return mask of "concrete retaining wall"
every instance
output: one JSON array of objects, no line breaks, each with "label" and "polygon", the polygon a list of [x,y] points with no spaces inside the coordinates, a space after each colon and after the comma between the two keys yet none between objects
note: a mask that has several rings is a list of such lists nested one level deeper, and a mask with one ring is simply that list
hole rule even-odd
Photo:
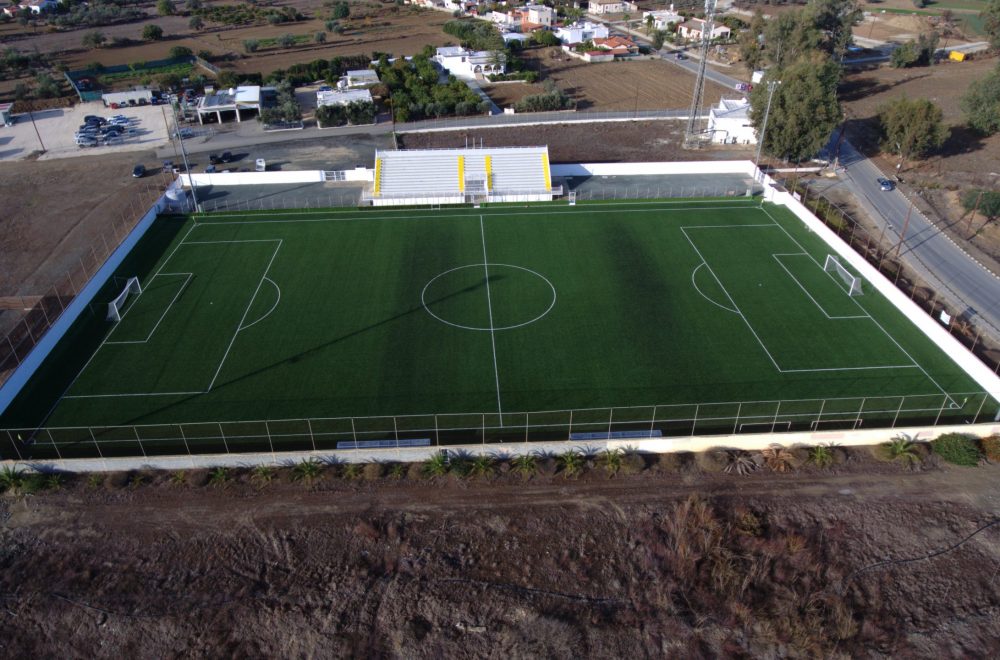
[{"label": "concrete retaining wall", "polygon": [[184,186],[189,188],[193,179],[196,186],[206,186],[210,185],[221,186],[305,183],[317,183],[325,180],[323,170],[302,170],[300,171],[257,172],[201,173],[181,174],[180,178]]}]

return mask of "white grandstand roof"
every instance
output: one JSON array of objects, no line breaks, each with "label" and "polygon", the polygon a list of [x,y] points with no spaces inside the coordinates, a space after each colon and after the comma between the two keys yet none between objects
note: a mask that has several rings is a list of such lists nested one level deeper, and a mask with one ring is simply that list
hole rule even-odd
[{"label": "white grandstand roof", "polygon": [[376,170],[375,195],[385,197],[480,194],[500,195],[550,192],[552,188],[547,146],[534,147],[514,147],[381,151],[376,152]]}]

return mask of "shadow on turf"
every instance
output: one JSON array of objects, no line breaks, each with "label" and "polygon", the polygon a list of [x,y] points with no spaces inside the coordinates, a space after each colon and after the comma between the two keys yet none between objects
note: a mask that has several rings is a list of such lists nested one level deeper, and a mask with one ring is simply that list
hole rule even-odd
[{"label": "shadow on turf", "polygon": [[[289,357],[265,366],[214,387],[210,392],[217,392],[228,386],[259,375],[284,364],[295,363],[305,358],[329,347],[358,336],[375,329],[394,322],[425,310],[425,304],[420,304],[383,320],[345,334]],[[191,395],[124,422],[124,424],[139,424],[149,417],[162,413],[206,393]],[[464,288],[431,301],[426,305],[430,306],[485,289],[487,281],[484,277],[479,283]],[[490,284],[506,279],[505,274],[489,275]]]}]

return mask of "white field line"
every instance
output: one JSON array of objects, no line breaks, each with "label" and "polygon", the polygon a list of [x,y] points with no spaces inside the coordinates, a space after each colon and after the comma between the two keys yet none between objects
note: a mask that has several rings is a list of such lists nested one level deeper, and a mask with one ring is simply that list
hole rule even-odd
[{"label": "white field line", "polygon": [[691,280],[693,288],[704,298],[722,309],[731,313],[739,314],[738,310],[727,307],[719,303],[708,296],[701,291],[696,282],[696,274],[702,267],[706,267],[707,265],[704,261],[696,267],[692,272]]},{"label": "white field line", "polygon": [[277,293],[277,298],[271,308],[263,315],[248,325],[241,327],[239,331],[245,330],[249,328],[270,316],[277,307],[280,301],[281,295],[281,289],[274,281],[267,277],[263,278],[273,286]]},{"label": "white field line", "polygon": [[204,394],[204,391],[190,391],[188,392],[151,392],[129,393],[90,394],[88,395],[68,395],[62,398],[69,399],[111,398],[124,397],[155,396],[171,396],[194,395]]},{"label": "white field line", "polygon": [[778,253],[771,255],[793,281],[801,288],[803,292],[828,319],[857,319],[870,318],[868,314],[862,315],[840,316],[830,315],[825,309],[809,292],[806,288],[785,265],[779,257],[786,256],[809,256],[804,253]]},{"label": "white field line", "polygon": [[755,330],[730,294],[705,258],[688,235],[685,227],[680,227],[681,231],[705,266],[716,280],[722,290],[726,295],[737,314],[741,317],[772,363],[777,371],[781,372],[782,370],[780,366],[771,354],[764,343],[758,335]]},{"label": "white field line", "polygon": [[[115,328],[112,329],[69,384],[60,397],[58,397],[39,424],[43,424],[49,418],[62,399],[66,398],[66,394],[76,383],[84,372],[107,342]],[[159,268],[149,280],[150,282],[161,272],[196,226],[198,225],[193,223],[180,242],[174,248],[163,262]],[[142,295],[141,291],[136,300]]]},{"label": "white field line", "polygon": [[489,278],[488,263],[483,216],[479,216],[480,223],[483,254],[483,263],[485,272],[491,342],[497,399],[498,414],[500,418],[500,423],[502,427],[502,414],[501,397],[495,341],[495,333],[493,319]]},{"label": "white field line", "polygon": [[[920,365],[878,321],[872,318],[872,322],[883,332],[912,363],[920,369],[928,380],[951,402],[954,407],[959,407],[958,405],[937,381],[929,375],[925,369]],[[770,213],[766,208],[762,207],[762,209],[771,219],[773,223],[779,227],[803,252],[808,253],[805,249]],[[855,297],[851,297],[852,302],[863,312],[868,313],[866,309],[862,306]],[[816,265],[822,269],[822,265],[810,254],[810,257]],[[832,278],[832,274],[826,273]]]},{"label": "white field line", "polygon": [[[186,288],[194,274],[192,273],[163,273],[159,276],[163,277],[184,275],[186,278],[168,305],[164,310],[154,326],[144,340],[105,341],[106,345],[133,344],[145,344],[151,339],[160,324],[181,294]],[[121,322],[115,325],[117,329]],[[123,314],[122,319],[125,319]]]},{"label": "white field line", "polygon": [[274,260],[283,244],[283,239],[273,239],[270,241],[278,243],[261,277],[255,290],[248,303],[243,315],[215,372],[211,381],[205,391],[207,393],[211,390],[224,364],[239,333],[242,328],[248,314]]}]

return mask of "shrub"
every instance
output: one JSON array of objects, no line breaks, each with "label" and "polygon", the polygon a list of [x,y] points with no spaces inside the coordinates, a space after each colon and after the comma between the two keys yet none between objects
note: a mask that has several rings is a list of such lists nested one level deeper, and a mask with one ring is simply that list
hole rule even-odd
[{"label": "shrub", "polygon": [[798,462],[793,453],[788,449],[779,444],[772,444],[761,452],[766,465],[773,471],[778,472],[787,472],[797,468]]},{"label": "shrub", "polygon": [[382,477],[384,473],[384,464],[378,461],[371,461],[363,464],[363,476],[365,480],[373,481]]},{"label": "shrub", "polygon": [[190,29],[195,30],[201,30],[204,25],[204,21],[201,17],[197,16],[193,16],[189,21],[188,25]]},{"label": "shrub", "polygon": [[285,48],[290,48],[295,45],[296,41],[295,35],[289,34],[291,33],[287,33],[282,35],[277,39],[277,43],[281,46]]},{"label": "shrub", "polygon": [[273,467],[265,465],[259,465],[253,468],[250,480],[262,486],[270,483],[274,478],[275,472]]},{"label": "shrub", "polygon": [[315,33],[314,38],[315,43],[321,44],[326,42],[326,33],[321,31]]},{"label": "shrub", "polygon": [[607,449],[599,455],[599,461],[609,476],[613,476],[623,469],[623,452],[619,449]]},{"label": "shrub", "polygon": [[321,477],[324,467],[316,458],[310,458],[295,465],[292,471],[292,481],[300,481],[308,485],[310,485]]},{"label": "shrub", "polygon": [[446,452],[442,451],[436,453],[428,460],[423,464],[423,471],[426,476],[431,477],[440,477],[446,475],[449,469],[449,459]]},{"label": "shrub", "polygon": [[193,55],[193,51],[189,48],[184,46],[175,46],[170,49],[169,54],[170,58],[179,58],[190,57]]},{"label": "shrub", "polygon": [[901,462],[911,467],[921,462],[916,450],[915,443],[906,434],[901,434],[883,445],[886,455],[889,460]]},{"label": "shrub", "polygon": [[208,483],[213,486],[222,487],[226,485],[229,480],[229,473],[227,468],[223,467],[217,467],[209,472]]},{"label": "shrub", "polygon": [[583,472],[585,461],[585,457],[579,452],[575,450],[570,450],[558,456],[557,461],[559,468],[565,478],[570,478],[578,476]]},{"label": "shrub", "polygon": [[826,468],[832,465],[834,461],[833,448],[828,445],[820,445],[809,448],[809,462],[821,468]]},{"label": "shrub", "polygon": [[256,52],[259,48],[259,41],[255,39],[245,39],[242,44],[245,52],[250,53]]},{"label": "shrub", "polygon": [[162,28],[160,26],[153,24],[144,26],[141,35],[143,39],[149,41],[158,40],[162,38],[164,33]]},{"label": "shrub", "polygon": [[1000,434],[994,434],[981,439],[981,446],[983,454],[988,461],[995,463],[1000,462]]},{"label": "shrub", "polygon": [[957,433],[950,433],[940,436],[931,442],[931,446],[934,453],[940,456],[947,462],[963,466],[974,466],[978,465],[981,455],[977,440],[973,437]]},{"label": "shrub", "polygon": [[84,34],[82,40],[83,46],[94,49],[102,46],[107,40],[104,34],[99,31],[92,31]]},{"label": "shrub", "polygon": [[169,16],[175,14],[175,9],[173,3],[169,0],[158,0],[157,5],[157,13],[161,16]]},{"label": "shrub", "polygon": [[486,478],[493,476],[495,469],[495,459],[487,455],[479,455],[473,459],[469,467],[469,476],[474,476]]},{"label": "shrub", "polygon": [[520,474],[523,478],[527,478],[536,473],[538,468],[537,459],[534,455],[522,455],[516,457],[511,461],[511,465],[514,471]]},{"label": "shrub", "polygon": [[403,463],[393,463],[389,468],[389,477],[393,479],[400,480],[406,476],[408,469],[407,465]]},{"label": "shrub", "polygon": [[0,473],[0,492],[10,492],[14,494],[19,494],[23,486],[25,477],[24,472],[16,467],[4,466]]},{"label": "shrub", "polygon": [[751,455],[746,452],[737,450],[726,452],[728,461],[723,471],[727,474],[735,474],[741,476],[746,476],[757,469],[758,465]]},{"label": "shrub", "polygon": [[179,470],[171,473],[168,478],[170,485],[175,486],[184,486],[187,482],[186,478],[186,474],[184,470]]},{"label": "shrub", "polygon": [[362,465],[355,463],[348,463],[343,466],[341,473],[342,478],[349,480],[355,480],[362,476]]}]

